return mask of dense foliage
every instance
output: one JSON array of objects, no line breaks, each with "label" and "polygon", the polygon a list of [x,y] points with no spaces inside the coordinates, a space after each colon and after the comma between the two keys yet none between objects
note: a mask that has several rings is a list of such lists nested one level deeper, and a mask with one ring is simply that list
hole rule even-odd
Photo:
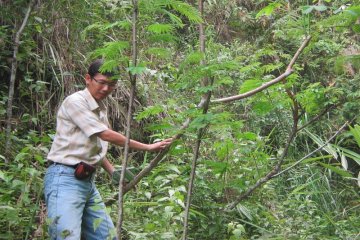
[{"label": "dense foliage", "polygon": [[[189,219],[189,239],[356,239],[360,237],[359,183],[360,157],[359,97],[360,75],[360,2],[343,0],[307,1],[269,1],[205,0],[204,17],[199,13],[196,1],[164,0],[139,0],[138,38],[137,45],[139,52],[137,66],[131,62],[132,40],[132,1],[108,0],[46,1],[1,1],[0,30],[0,150],[1,167],[0,174],[0,239],[47,239],[47,224],[42,189],[46,157],[54,133],[56,110],[65,96],[84,87],[83,76],[90,61],[98,56],[106,59],[104,70],[121,65],[121,85],[107,101],[113,128],[124,133],[129,92],[129,73],[138,75],[132,138],[144,141],[152,141],[174,135],[188,117],[191,121],[182,138],[176,142],[161,163],[131,191],[125,195],[125,210],[124,229],[129,239],[179,239],[183,233],[184,210],[191,163],[198,130],[204,129],[197,167]],[[256,88],[282,74],[306,36],[312,36],[310,43],[301,53],[293,68],[295,72],[285,80],[250,97],[228,103],[211,103],[206,115],[196,107],[203,94],[212,91],[212,100],[244,93]],[[11,120],[7,117],[14,37],[24,18],[29,2],[32,3],[31,13],[20,39]],[[116,189],[103,171],[97,175],[97,183],[115,222],[117,218]],[[131,166],[141,169],[153,158],[153,154],[131,153]],[[120,165],[123,154],[122,148],[112,147],[107,155],[115,165]],[[238,198],[276,167],[280,167],[276,173],[243,198]],[[200,51],[198,26],[201,22],[205,25],[206,42],[205,53]],[[11,149],[6,149],[6,124],[11,121]],[[203,86],[202,79],[210,79],[214,84]]]}]

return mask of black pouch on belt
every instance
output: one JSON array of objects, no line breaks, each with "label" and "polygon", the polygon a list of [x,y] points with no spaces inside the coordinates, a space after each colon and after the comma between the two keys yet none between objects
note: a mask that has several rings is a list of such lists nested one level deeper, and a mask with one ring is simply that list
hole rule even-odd
[{"label": "black pouch on belt", "polygon": [[75,169],[74,175],[77,179],[82,180],[87,178],[92,175],[95,171],[96,169],[95,167],[84,162],[80,162]]}]

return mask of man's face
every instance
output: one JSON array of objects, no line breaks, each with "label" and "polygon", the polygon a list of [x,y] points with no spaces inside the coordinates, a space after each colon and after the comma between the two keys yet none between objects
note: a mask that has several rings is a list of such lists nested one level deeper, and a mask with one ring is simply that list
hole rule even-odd
[{"label": "man's face", "polygon": [[98,73],[93,77],[92,77],[88,74],[86,74],[85,78],[87,87],[89,91],[94,98],[94,99],[98,101],[102,100],[108,96],[115,88],[118,81],[110,80],[109,77],[99,73]]}]

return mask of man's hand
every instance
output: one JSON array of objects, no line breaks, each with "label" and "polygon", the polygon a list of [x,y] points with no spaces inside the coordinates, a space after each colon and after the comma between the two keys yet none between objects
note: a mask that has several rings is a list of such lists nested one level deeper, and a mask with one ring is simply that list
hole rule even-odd
[{"label": "man's hand", "polygon": [[151,144],[148,145],[148,151],[160,151],[164,149],[169,145],[171,144],[173,140],[172,138],[167,138],[169,139],[166,139],[162,141]]}]

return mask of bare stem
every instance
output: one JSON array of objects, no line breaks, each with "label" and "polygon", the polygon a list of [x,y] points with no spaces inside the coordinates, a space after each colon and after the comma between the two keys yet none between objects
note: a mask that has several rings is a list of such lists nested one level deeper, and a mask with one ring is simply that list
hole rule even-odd
[{"label": "bare stem", "polygon": [[232,96],[213,100],[211,100],[211,103],[225,103],[246,98],[256,94],[283,80],[294,72],[292,68],[293,66],[300,54],[308,44],[311,38],[309,35],[304,41],[295,54],[287,67],[285,72],[276,78],[266,83],[261,86],[250,91],[242,94]]},{"label": "bare stem", "polygon": [[[125,174],[127,166],[129,155],[129,145],[130,141],[131,129],[132,109],[135,96],[136,86],[136,75],[130,74],[131,86],[129,104],[127,118],[126,140],[125,145],[124,154],[124,158],[122,162],[122,167],[121,174],[119,182],[118,208],[118,212],[117,233],[118,239],[121,240],[122,238],[122,230],[123,216],[124,188],[124,184]],[[133,66],[137,66],[137,28],[136,23],[137,25],[138,11],[138,0],[133,0],[133,12],[132,43],[132,52],[133,50],[132,58],[132,62]]]},{"label": "bare stem", "polygon": [[16,75],[17,65],[18,64],[17,57],[18,52],[20,43],[20,37],[28,21],[28,19],[30,15],[32,6],[34,1],[32,1],[34,0],[30,1],[24,18],[22,24],[19,29],[16,33],[14,41],[14,48],[12,62],[10,79],[9,88],[9,94],[7,108],[7,118],[6,135],[5,154],[8,158],[5,158],[5,163],[9,163],[8,157],[10,149],[11,143],[11,130],[12,126],[11,125],[11,121],[13,113],[12,111],[13,105],[14,92]]}]

